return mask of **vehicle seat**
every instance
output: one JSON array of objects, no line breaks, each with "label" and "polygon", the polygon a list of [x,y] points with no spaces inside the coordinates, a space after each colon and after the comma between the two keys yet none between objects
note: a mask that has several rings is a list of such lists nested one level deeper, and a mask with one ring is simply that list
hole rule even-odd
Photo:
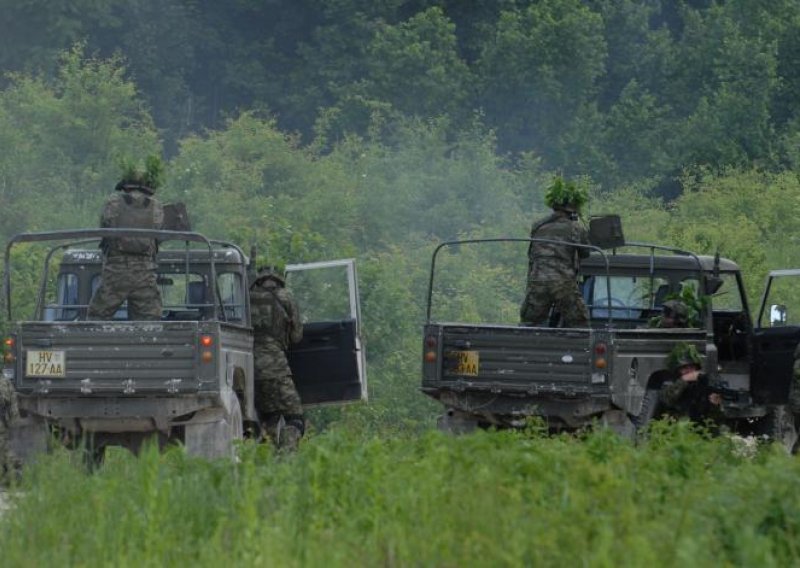
[{"label": "vehicle seat", "polygon": [[205,296],[205,284],[202,280],[197,282],[190,282],[188,286],[188,304],[193,305],[204,304],[206,303]]}]

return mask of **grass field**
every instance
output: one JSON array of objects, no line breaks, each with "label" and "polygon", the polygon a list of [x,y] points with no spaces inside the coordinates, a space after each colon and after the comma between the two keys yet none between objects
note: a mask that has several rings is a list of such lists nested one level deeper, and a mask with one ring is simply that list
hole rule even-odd
[{"label": "grass field", "polygon": [[74,457],[62,452],[51,455],[27,471],[11,498],[13,507],[0,520],[0,563],[4,566],[226,566],[793,566],[800,565],[800,461],[769,445],[750,453],[728,438],[708,439],[685,423],[656,423],[648,441],[636,447],[603,430],[581,437],[546,437],[537,432],[484,432],[453,438],[434,432],[380,438],[333,429],[306,440],[298,454],[284,458],[274,456],[269,447],[244,444],[239,463],[194,461],[176,449],[160,455],[150,448],[138,458],[116,451],[96,474],[87,474]]}]

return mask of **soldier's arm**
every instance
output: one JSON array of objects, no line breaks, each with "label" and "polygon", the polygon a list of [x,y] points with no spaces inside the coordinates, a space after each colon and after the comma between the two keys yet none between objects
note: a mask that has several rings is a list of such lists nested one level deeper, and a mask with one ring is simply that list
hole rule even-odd
[{"label": "soldier's arm", "polygon": [[17,395],[12,385],[10,405],[10,416],[12,421],[16,420],[20,418]]},{"label": "soldier's arm", "polygon": [[298,306],[291,294],[287,292],[288,300],[287,305],[287,309],[289,316],[289,338],[292,343],[297,343],[301,341],[303,336],[303,326]]},{"label": "soldier's arm", "polygon": [[688,383],[678,378],[670,383],[665,383],[660,392],[660,399],[666,406],[674,407],[677,403],[681,396],[688,387]]},{"label": "soldier's arm", "polygon": [[[579,224],[578,227],[578,243],[584,245],[588,245],[590,244],[587,230],[583,226]],[[578,248],[578,253],[581,258],[585,258],[589,256],[591,251],[587,248]]]},{"label": "soldier's arm", "polygon": [[117,217],[120,200],[119,194],[115,193],[105,202],[101,215],[100,224],[100,228],[111,228],[113,224],[113,220]]},{"label": "soldier's arm", "polygon": [[159,201],[154,199],[154,219],[155,229],[159,230],[164,228],[164,211],[163,206]]}]

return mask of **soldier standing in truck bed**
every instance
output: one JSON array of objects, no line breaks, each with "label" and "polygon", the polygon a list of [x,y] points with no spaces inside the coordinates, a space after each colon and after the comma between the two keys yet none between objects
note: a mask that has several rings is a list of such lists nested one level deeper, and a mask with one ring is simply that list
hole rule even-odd
[{"label": "soldier standing in truck bed", "polygon": [[564,242],[560,244],[548,242],[532,242],[529,248],[529,268],[527,292],[520,311],[521,322],[537,326],[547,325],[551,308],[560,313],[564,327],[587,327],[589,318],[588,311],[577,285],[578,260],[589,255],[589,249],[571,246],[575,244],[589,244],[587,231],[578,220],[580,210],[589,198],[586,191],[573,182],[565,182],[559,175],[545,193],[545,203],[554,210],[551,215],[534,223],[530,234],[531,238]]},{"label": "soldier standing in truck bed", "polygon": [[[101,283],[90,301],[87,318],[91,320],[111,319],[119,307],[127,300],[128,304],[128,320],[160,320],[162,313],[162,302],[156,274],[156,256],[158,245],[155,239],[128,237],[102,239],[101,247],[103,251],[103,266]],[[115,187],[115,191],[106,201],[101,218],[101,228],[161,229],[164,221],[163,207],[153,194],[160,184],[163,167],[160,160],[154,156],[149,156],[144,171],[128,164],[121,180]]]},{"label": "soldier standing in truck bed", "polygon": [[285,286],[285,277],[281,270],[270,266],[260,269],[250,291],[251,317],[254,330],[255,398],[256,408],[273,443],[281,450],[295,450],[306,430],[300,398],[293,380],[286,354],[289,345],[302,340],[303,330],[298,307],[291,293]]}]

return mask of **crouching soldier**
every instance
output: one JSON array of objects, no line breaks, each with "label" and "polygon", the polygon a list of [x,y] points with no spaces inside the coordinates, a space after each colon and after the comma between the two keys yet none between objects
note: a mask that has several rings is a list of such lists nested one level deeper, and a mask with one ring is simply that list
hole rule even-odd
[{"label": "crouching soldier", "polygon": [[291,293],[285,286],[285,275],[274,267],[260,268],[250,291],[251,317],[254,331],[255,395],[256,409],[273,443],[281,450],[295,451],[304,433],[305,425],[301,401],[293,380],[286,353],[290,344],[299,342],[302,338],[303,330],[298,307]]},{"label": "crouching soldier", "polygon": [[660,393],[660,400],[669,412],[679,417],[684,417],[701,424],[711,421],[717,423],[722,418],[721,407],[722,400],[721,395],[710,387],[707,376],[702,371],[701,359],[695,347],[685,343],[679,343],[670,354],[668,360],[668,366],[674,375],[674,379],[663,386]]}]

